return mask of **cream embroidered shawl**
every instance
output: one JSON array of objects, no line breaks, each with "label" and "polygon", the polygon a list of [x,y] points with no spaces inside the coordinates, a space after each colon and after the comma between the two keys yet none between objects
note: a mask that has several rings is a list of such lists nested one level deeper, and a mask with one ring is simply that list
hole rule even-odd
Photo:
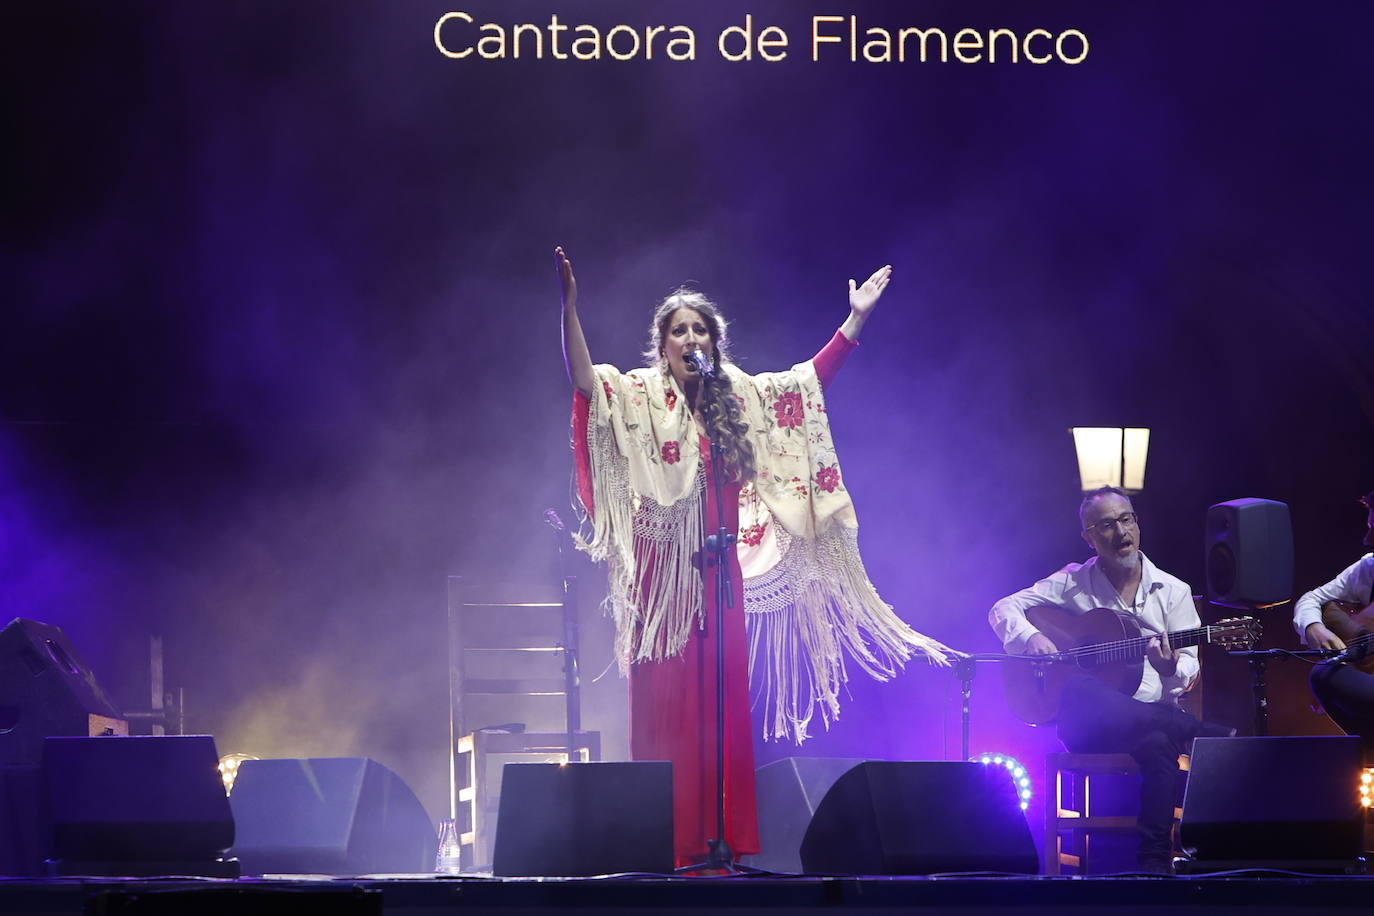
[{"label": "cream embroidered shawl", "polygon": [[[787,371],[750,376],[731,364],[725,366],[752,437],[757,473],[741,492],[739,544],[750,651],[749,672],[753,692],[765,702],[764,737],[803,740],[818,706],[825,727],[839,715],[839,693],[847,678],[846,653],[873,677],[884,680],[917,651],[944,665],[947,647],[912,630],[882,601],[867,576],[858,551],[856,515],[840,473],[819,380],[809,360]],[[702,626],[703,580],[692,559],[703,547],[704,474],[699,449],[699,429],[675,380],[659,368],[622,372],[609,365],[597,365],[588,426],[593,498],[589,535],[575,539],[595,560],[607,560],[610,583],[607,605],[616,625],[616,653],[624,672],[634,662],[670,658],[681,651],[695,627]]]}]

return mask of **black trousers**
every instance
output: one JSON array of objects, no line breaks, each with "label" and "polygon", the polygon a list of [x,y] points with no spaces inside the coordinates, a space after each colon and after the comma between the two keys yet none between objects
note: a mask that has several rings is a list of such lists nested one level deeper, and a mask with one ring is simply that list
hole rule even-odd
[{"label": "black trousers", "polygon": [[1313,694],[1326,712],[1346,734],[1362,737],[1366,760],[1373,759],[1370,752],[1374,750],[1374,675],[1366,674],[1346,664],[1318,664],[1312,670],[1309,681]]},{"label": "black trousers", "polygon": [[1130,753],[1141,770],[1140,802],[1137,817],[1141,859],[1166,858],[1172,854],[1171,834],[1179,768],[1177,758],[1189,748],[1201,725],[1197,719],[1168,703],[1146,703],[1128,697],[1096,678],[1083,674],[1066,685],[1058,717],[1058,736],[1068,750],[1075,753]]}]

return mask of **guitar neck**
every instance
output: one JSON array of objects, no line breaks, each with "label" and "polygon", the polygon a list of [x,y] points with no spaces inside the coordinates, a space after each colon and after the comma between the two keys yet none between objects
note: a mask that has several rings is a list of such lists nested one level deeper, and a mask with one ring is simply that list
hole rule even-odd
[{"label": "guitar neck", "polygon": [[[1061,653],[1061,655],[1079,658],[1088,657],[1097,662],[1133,660],[1144,656],[1147,648],[1154,635],[1142,635],[1123,639],[1116,641],[1080,646]],[[1174,649],[1192,647],[1211,642],[1213,627],[1208,626],[1168,632],[1169,645]]]}]

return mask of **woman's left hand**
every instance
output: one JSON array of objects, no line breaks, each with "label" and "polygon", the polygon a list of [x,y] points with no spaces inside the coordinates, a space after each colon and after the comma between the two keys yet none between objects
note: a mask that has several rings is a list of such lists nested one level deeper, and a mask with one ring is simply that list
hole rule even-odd
[{"label": "woman's left hand", "polygon": [[861,319],[866,319],[883,293],[889,281],[892,271],[891,265],[886,265],[875,271],[860,287],[853,278],[849,280],[849,304],[852,312]]},{"label": "woman's left hand", "polygon": [[853,278],[849,280],[849,296],[850,314],[839,330],[849,341],[857,341],[863,326],[888,284],[892,271],[891,265],[886,265],[873,273],[860,287]]}]

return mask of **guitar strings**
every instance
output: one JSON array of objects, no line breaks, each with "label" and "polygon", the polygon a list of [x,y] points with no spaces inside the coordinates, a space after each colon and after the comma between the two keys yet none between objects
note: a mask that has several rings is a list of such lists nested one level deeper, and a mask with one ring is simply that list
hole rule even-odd
[{"label": "guitar strings", "polygon": [[[1090,646],[1077,647],[1062,651],[1059,655],[1077,656],[1090,655],[1144,648],[1151,639],[1158,638],[1154,635],[1141,635],[1116,641],[1094,644]],[[1193,645],[1209,627],[1200,627],[1169,633],[1171,644],[1176,641]],[[1189,646],[1179,646],[1184,649]]]},{"label": "guitar strings", "polygon": [[[1151,639],[1157,638],[1157,634],[1137,636],[1115,641],[1073,648],[1056,653],[1062,658],[1077,660],[1093,657],[1097,657],[1104,661],[1131,658],[1143,652]],[[1184,643],[1177,648],[1189,648],[1213,637],[1209,631],[1235,629],[1237,625],[1213,624],[1169,633],[1171,644]],[[1374,638],[1374,632],[1366,635]]]}]

